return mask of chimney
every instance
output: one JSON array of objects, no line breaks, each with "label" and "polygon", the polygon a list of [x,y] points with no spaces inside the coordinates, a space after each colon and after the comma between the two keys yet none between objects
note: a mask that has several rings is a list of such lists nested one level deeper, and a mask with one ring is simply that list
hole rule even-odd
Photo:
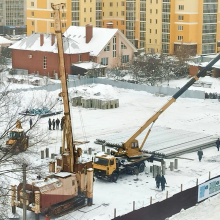
[{"label": "chimney", "polygon": [[91,24],[87,24],[86,27],[86,43],[89,43],[93,36],[93,26]]},{"label": "chimney", "polygon": [[107,28],[111,28],[112,30],[113,26],[113,23],[112,22],[108,22],[106,25]]},{"label": "chimney", "polygon": [[55,42],[55,34],[51,34],[51,46],[53,46]]},{"label": "chimney", "polygon": [[43,46],[44,42],[44,34],[40,34],[40,46]]}]

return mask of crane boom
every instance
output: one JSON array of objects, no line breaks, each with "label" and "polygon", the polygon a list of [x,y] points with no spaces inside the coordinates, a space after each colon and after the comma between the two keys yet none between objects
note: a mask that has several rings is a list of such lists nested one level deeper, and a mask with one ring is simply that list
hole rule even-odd
[{"label": "crane boom", "polygon": [[220,54],[219,54],[211,61],[210,61],[208,65],[204,68],[196,75],[189,80],[180,90],[176,92],[168,102],[151,117],[134,133],[123,145],[125,152],[126,150],[126,155],[131,156],[136,155],[140,155],[141,152],[140,151],[143,147],[146,140],[149,135],[151,128],[148,131],[140,147],[132,147],[132,143],[134,143],[138,141],[134,139],[138,136],[149,126],[156,121],[161,114],[173,103],[175,102],[177,98],[183,94],[190,86],[194,84],[194,82],[198,80],[200,77],[205,76],[207,70],[210,70],[213,65],[220,59]]},{"label": "crane boom", "polygon": [[52,5],[53,11],[54,9],[55,30],[57,41],[59,60],[59,66],[60,76],[62,91],[59,95],[59,96],[63,97],[64,110],[64,114],[65,118],[64,121],[65,127],[67,148],[67,152],[65,153],[69,153],[69,161],[71,161],[66,164],[66,169],[64,169],[68,172],[73,172],[74,158],[74,151],[75,151],[73,143],[73,138],[71,120],[70,110],[69,103],[68,95],[67,82],[67,77],[65,71],[64,56],[63,45],[62,34],[61,25],[60,14],[60,10],[64,8],[64,3],[60,3],[62,4]]}]

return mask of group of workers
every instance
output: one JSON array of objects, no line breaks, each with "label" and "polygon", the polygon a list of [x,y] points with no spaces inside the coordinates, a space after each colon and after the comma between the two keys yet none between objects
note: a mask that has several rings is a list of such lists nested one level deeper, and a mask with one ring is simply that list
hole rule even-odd
[{"label": "group of workers", "polygon": [[55,126],[57,131],[58,129],[59,131],[59,124],[61,129],[62,131],[63,129],[64,119],[62,118],[60,123],[60,121],[57,117],[56,121],[55,119],[51,120],[50,117],[48,121],[49,129],[50,130],[55,130]]}]

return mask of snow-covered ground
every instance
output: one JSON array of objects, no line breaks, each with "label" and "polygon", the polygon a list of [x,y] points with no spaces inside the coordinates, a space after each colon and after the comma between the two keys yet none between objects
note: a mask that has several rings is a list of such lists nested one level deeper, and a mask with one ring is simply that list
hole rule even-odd
[{"label": "snow-covered ground", "polygon": [[[116,88],[106,85],[89,85],[79,87],[74,89],[92,95],[95,93],[100,92],[103,96],[119,98],[119,108],[106,110],[96,109],[86,109],[79,107],[71,107],[72,122],[74,135],[75,140],[90,140],[89,144],[82,146],[83,150],[87,150],[89,146],[93,149],[93,153],[101,151],[101,146],[94,144],[95,138],[101,138],[114,133],[119,133],[121,137],[125,142],[129,137],[126,131],[131,130],[134,132],[145,122],[161,107],[165,104],[170,97],[157,97],[152,94]],[[164,200],[167,193],[155,190],[155,180],[149,172],[151,163],[146,163],[146,168],[144,173],[139,174],[138,179],[134,176],[126,175],[121,176],[117,183],[113,183],[97,180],[94,183],[94,205],[90,207],[86,207],[55,219],[105,220],[112,219],[114,214],[114,208],[117,208],[117,216],[125,214],[132,211],[134,200],[136,203],[136,209],[149,205],[151,195],[154,202]],[[220,128],[220,116],[219,112],[220,102],[210,99],[203,100],[184,98],[180,98],[160,116],[155,125],[163,128],[176,129],[220,136],[219,132]],[[179,159],[179,165],[178,169],[174,171],[170,171],[168,167],[171,160],[166,161],[167,167],[165,176],[168,184],[167,188],[169,196],[180,191],[180,185],[183,184],[183,190],[195,186],[197,177],[201,183],[208,179],[208,172],[210,171],[212,177],[218,174],[220,170],[220,153],[215,146],[204,150],[204,156],[201,163],[198,160],[196,152],[182,155],[183,159]],[[47,142],[25,152],[20,155],[31,159],[33,164],[44,164],[50,162],[47,160],[40,160],[40,151],[48,147],[50,148],[50,153],[58,153],[62,142],[62,132],[57,130],[53,131],[48,131],[48,118],[42,118],[39,123],[41,128],[48,137]],[[220,87],[220,81],[214,78],[212,92],[217,92]],[[177,87],[181,87],[185,79],[178,81],[170,81],[170,86]],[[26,104],[33,94],[30,92],[21,92]],[[214,206],[203,205],[203,209],[207,206],[206,213],[214,211]],[[59,91],[50,92],[49,96],[54,98],[58,97]],[[35,218],[33,213],[28,212],[27,219],[31,220]],[[35,97],[42,96],[43,93],[33,92]],[[63,115],[57,115],[50,118],[61,118]],[[61,102],[55,108],[62,108]],[[22,127],[28,129],[28,123]],[[84,154],[84,157],[90,158],[90,155]],[[189,216],[187,219],[197,219]],[[176,217],[172,217],[172,219],[183,219]],[[194,208],[199,209],[201,204]],[[13,183],[20,182],[15,179]],[[21,210],[17,209],[20,214],[22,214]],[[212,198],[206,201],[212,202]],[[157,161],[153,163],[160,165]],[[211,217],[202,219],[213,219]],[[191,211],[194,215],[196,211]],[[42,215],[40,219],[45,219]],[[34,155],[32,151],[37,152]],[[153,127],[152,133],[155,131]],[[198,87],[193,88],[198,90]]]}]

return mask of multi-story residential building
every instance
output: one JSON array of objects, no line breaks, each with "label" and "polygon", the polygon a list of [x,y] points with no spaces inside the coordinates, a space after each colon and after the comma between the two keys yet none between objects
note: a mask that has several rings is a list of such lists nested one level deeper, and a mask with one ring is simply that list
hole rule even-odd
[{"label": "multi-story residential building", "polygon": [[134,45],[138,48],[145,48],[146,52],[155,53],[165,52],[164,53],[174,54],[181,45],[193,54],[206,54],[215,53],[220,50],[220,24],[220,13],[217,12],[220,11],[220,0],[108,0],[47,0],[43,1],[39,0],[27,0],[27,33],[38,32],[53,33],[53,22],[51,4],[63,2],[67,4],[64,10],[65,16],[63,20],[65,24],[63,26],[65,31],[70,25],[83,26],[87,24],[91,24],[95,27],[107,27],[108,23],[113,23],[113,28],[119,29],[130,41]]},{"label": "multi-story residential building", "polygon": [[0,0],[0,35],[2,35],[9,34],[7,35],[14,34],[25,34],[26,32],[26,0]]}]

